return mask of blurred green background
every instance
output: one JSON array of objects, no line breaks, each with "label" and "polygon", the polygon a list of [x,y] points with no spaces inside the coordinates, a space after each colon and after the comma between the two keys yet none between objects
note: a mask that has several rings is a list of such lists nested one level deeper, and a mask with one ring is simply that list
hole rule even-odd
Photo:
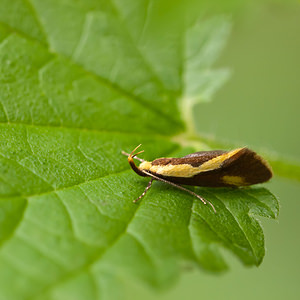
[{"label": "blurred green background", "polygon": [[[266,3],[256,2],[235,9],[227,7],[226,14],[232,10],[233,29],[225,50],[215,66],[231,68],[232,77],[215,96],[213,102],[199,105],[195,111],[197,129],[201,134],[224,141],[237,142],[242,146],[247,145],[257,150],[267,149],[299,161],[300,153],[299,125],[300,97],[300,7],[299,2],[287,1],[274,1]],[[218,276],[195,270],[184,272],[176,286],[162,293],[156,293],[137,283],[126,284],[127,299],[157,299],[161,300],[180,299],[299,299],[300,249],[299,229],[300,225],[299,213],[300,209],[300,183],[286,180],[276,177],[266,185],[281,201],[281,210],[278,222],[261,219],[265,233],[267,252],[262,265],[258,268],[245,268],[234,258],[226,253],[231,268],[229,272]]]}]

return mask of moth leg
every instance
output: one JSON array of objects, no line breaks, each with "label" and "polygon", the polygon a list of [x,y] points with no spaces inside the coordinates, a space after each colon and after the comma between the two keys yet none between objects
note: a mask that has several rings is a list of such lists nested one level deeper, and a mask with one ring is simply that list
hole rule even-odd
[{"label": "moth leg", "polygon": [[145,196],[146,192],[150,189],[153,181],[153,178],[151,178],[146,188],[142,194],[136,199],[132,202],[137,203],[141,198]]},{"label": "moth leg", "polygon": [[144,170],[143,171],[144,173],[153,178],[157,180],[171,185],[179,189],[187,192],[201,200],[204,204],[206,204],[208,203],[212,208],[215,213],[216,213],[216,210],[212,203],[205,199],[199,195],[183,187],[182,186],[169,181],[161,178],[151,173]]}]

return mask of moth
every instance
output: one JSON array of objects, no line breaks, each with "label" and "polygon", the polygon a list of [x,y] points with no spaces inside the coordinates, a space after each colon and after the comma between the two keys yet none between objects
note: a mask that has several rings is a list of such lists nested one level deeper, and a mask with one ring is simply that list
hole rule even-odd
[{"label": "moth", "polygon": [[[180,158],[159,158],[149,162],[136,156],[144,152],[144,150],[135,153],[137,149],[142,145],[140,144],[129,154],[123,151],[121,152],[128,157],[128,161],[132,169],[139,175],[145,177],[151,177],[150,181],[142,194],[134,201],[135,203],[141,199],[151,187],[153,180],[157,180],[168,184],[185,191],[198,198],[205,204],[209,204],[215,213],[216,211],[212,203],[190,190],[180,185],[185,185],[207,187],[241,187],[266,182],[272,177],[272,172],[271,168],[265,160],[253,151],[245,147],[236,149],[229,151],[218,150],[210,151],[202,151],[193,153]],[[138,160],[142,163],[138,166],[135,164],[134,159]]]}]

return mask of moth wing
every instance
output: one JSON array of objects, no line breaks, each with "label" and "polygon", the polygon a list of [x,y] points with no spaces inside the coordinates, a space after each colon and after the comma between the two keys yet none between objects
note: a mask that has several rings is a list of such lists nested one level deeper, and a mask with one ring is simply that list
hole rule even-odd
[{"label": "moth wing", "polygon": [[183,157],[183,158],[200,157],[208,157],[208,160],[218,156],[222,154],[229,152],[227,151],[219,150],[215,150],[213,151],[201,151],[189,154]]},{"label": "moth wing", "polygon": [[189,164],[193,166],[193,167],[197,167],[206,162],[221,155],[222,154],[227,153],[227,151],[217,150],[213,151],[202,151],[189,154],[183,157],[177,158],[159,158],[153,161],[152,164],[155,165],[166,165],[170,164],[172,165]]},{"label": "moth wing", "polygon": [[187,156],[181,159],[182,163],[186,163],[198,168],[197,170],[199,173],[206,172],[218,169],[223,168],[236,160],[239,156],[243,155],[244,150],[245,148],[240,148],[230,151],[214,150],[216,151],[203,151],[194,153]]},{"label": "moth wing", "polygon": [[[180,177],[168,177],[169,180],[175,183],[188,185],[212,187],[241,186],[245,186],[260,183],[267,181],[272,177],[272,173],[271,169],[265,161],[257,154],[253,151],[247,148],[241,148],[226,152],[222,151],[222,153],[213,157],[213,158],[201,162],[202,156],[197,153],[192,157],[183,158],[183,160],[192,160],[188,163],[199,168],[199,173],[191,177],[186,176]],[[203,158],[208,155],[207,151]]]},{"label": "moth wing", "polygon": [[221,169],[226,175],[231,176],[238,176],[245,179],[243,180],[249,184],[249,185],[264,182],[269,180],[272,176],[272,172],[271,168],[265,160],[253,151],[247,148],[242,148],[241,150],[231,157],[223,162]]},{"label": "moth wing", "polygon": [[192,165],[197,166],[197,164],[202,164],[225,153],[227,153],[227,151],[219,150],[216,150],[212,151],[201,151],[189,154],[183,157],[183,159],[187,159],[187,161],[192,163]]},{"label": "moth wing", "polygon": [[253,151],[247,148],[240,148],[224,154],[203,164],[203,168],[205,169],[205,165],[214,167],[207,171],[203,170],[193,177],[197,185],[210,186],[245,186],[264,182],[269,180],[272,176],[272,172],[266,161]]}]

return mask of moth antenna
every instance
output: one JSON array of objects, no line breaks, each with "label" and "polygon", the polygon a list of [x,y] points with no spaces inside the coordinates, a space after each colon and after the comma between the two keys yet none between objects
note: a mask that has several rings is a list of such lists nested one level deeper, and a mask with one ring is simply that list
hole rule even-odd
[{"label": "moth antenna", "polygon": [[132,156],[132,158],[134,158],[138,155],[144,152],[144,150],[142,150]]},{"label": "moth antenna", "polygon": [[144,191],[138,198],[133,201],[135,203],[137,203],[140,199],[144,197],[147,192],[151,187],[153,180],[153,178],[151,178],[147,186]]},{"label": "moth antenna", "polygon": [[142,144],[140,144],[135,148],[134,149],[131,153],[130,156],[132,157],[134,153]]},{"label": "moth antenna", "polygon": [[[140,162],[144,162],[145,160],[135,156],[133,156],[133,158],[139,160]],[[121,152],[121,153],[126,156],[128,156],[126,157],[130,156],[130,154],[124,151]]]},{"label": "moth antenna", "polygon": [[216,210],[212,203],[205,199],[199,195],[183,187],[182,186],[169,181],[161,178],[151,173],[144,170],[142,172],[146,174],[146,175],[151,177],[157,180],[171,185],[177,188],[187,192],[201,200],[206,206],[207,202],[212,208],[215,214],[216,212]]},{"label": "moth antenna", "polygon": [[[136,154],[133,153],[141,146],[141,144],[137,146],[128,156],[128,161],[132,169],[139,175],[145,177],[147,177],[147,175],[140,170],[136,165],[133,159],[137,155],[145,151],[143,150],[141,151]],[[137,159],[141,161],[141,159],[137,158]]]}]

